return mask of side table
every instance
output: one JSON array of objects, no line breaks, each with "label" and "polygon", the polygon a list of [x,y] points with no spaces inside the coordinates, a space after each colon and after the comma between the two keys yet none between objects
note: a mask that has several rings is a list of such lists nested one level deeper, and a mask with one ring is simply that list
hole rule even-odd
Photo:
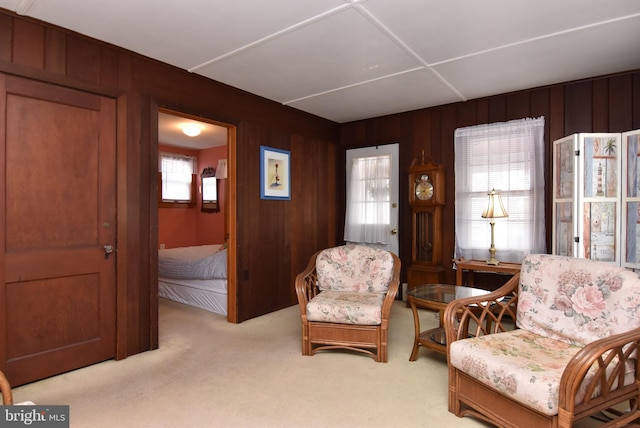
[{"label": "side table", "polygon": [[[407,300],[413,314],[415,333],[414,343],[411,355],[409,360],[414,362],[417,358],[420,345],[438,352],[446,354],[446,345],[445,334],[443,326],[443,317],[445,309],[450,302],[456,299],[473,296],[488,294],[490,291],[469,287],[444,284],[423,284],[412,288],[408,291]],[[419,315],[417,309],[422,308],[439,312],[439,327],[421,331]]]},{"label": "side table", "polygon": [[513,275],[520,272],[521,268],[521,263],[516,263],[500,262],[500,265],[489,265],[483,260],[470,260],[462,258],[452,260],[456,266],[456,285],[465,285],[463,281],[463,272],[467,270],[468,276],[467,286],[474,287],[474,272],[488,272],[492,273]]}]

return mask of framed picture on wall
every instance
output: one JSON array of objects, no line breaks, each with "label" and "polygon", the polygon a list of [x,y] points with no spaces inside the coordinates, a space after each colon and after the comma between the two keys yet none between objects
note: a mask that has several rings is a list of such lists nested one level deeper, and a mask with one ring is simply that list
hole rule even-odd
[{"label": "framed picture on wall", "polygon": [[291,187],[290,178],[290,152],[285,150],[278,149],[262,146],[260,146],[260,179],[261,199],[290,200],[291,196],[290,191]]}]

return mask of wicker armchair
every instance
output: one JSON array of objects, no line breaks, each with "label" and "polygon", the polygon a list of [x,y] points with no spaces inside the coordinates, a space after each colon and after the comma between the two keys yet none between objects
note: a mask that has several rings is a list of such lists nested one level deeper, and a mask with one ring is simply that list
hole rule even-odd
[{"label": "wicker armchair", "polygon": [[341,348],[364,353],[374,358],[376,362],[387,362],[388,354],[388,331],[390,312],[399,287],[400,261],[398,257],[387,251],[356,245],[346,245],[320,251],[312,256],[306,269],[296,277],[295,286],[299,303],[302,326],[302,354],[311,356],[318,351]]},{"label": "wicker armchair", "polygon": [[448,306],[444,316],[449,359],[449,411],[458,416],[472,415],[501,427],[571,427],[577,420],[603,412],[611,420],[606,426],[623,426],[639,418],[640,382],[637,357],[640,344],[640,280],[635,273],[609,263],[547,255],[529,255],[524,260],[520,274],[491,294],[454,301]]}]

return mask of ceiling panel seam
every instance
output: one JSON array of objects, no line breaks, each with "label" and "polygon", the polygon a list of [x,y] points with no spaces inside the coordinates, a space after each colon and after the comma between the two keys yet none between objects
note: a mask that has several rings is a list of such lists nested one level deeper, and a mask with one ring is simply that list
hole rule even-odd
[{"label": "ceiling panel seam", "polygon": [[36,0],[23,0],[17,5],[16,9],[16,13],[19,15],[27,15],[29,11],[32,7]]},{"label": "ceiling panel seam", "polygon": [[437,71],[432,68],[430,64],[414,51],[399,37],[373,14],[362,5],[357,5],[353,7],[387,37],[403,50],[410,56],[420,63],[427,71],[447,89],[453,93],[460,101],[465,101],[468,99],[442,76]]},{"label": "ceiling panel seam", "polygon": [[297,30],[330,17],[347,9],[351,9],[355,6],[350,4],[346,4],[334,8],[322,13],[306,19],[283,29],[254,41],[203,63],[188,69],[189,72],[195,72],[201,69],[218,62],[270,41]]},{"label": "ceiling panel seam", "polygon": [[527,39],[487,49],[470,53],[456,57],[450,58],[431,64],[433,67],[446,64],[465,59],[509,48],[557,37],[568,34],[606,25],[618,23],[622,21],[635,18],[640,17],[640,13],[637,14],[629,15],[589,24],[572,28]]},{"label": "ceiling panel seam", "polygon": [[405,74],[411,73],[415,71],[423,70],[426,68],[421,66],[414,68],[383,76],[343,86],[316,93],[295,99],[283,102],[282,105],[288,105],[305,100],[332,93],[347,89],[364,85],[374,82],[384,80],[390,78],[399,76]]}]

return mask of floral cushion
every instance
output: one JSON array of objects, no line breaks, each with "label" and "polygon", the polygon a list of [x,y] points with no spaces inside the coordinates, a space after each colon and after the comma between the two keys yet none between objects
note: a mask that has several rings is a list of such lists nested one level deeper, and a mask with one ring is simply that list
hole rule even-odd
[{"label": "floral cushion", "polygon": [[[449,345],[449,360],[453,366],[513,399],[549,415],[557,415],[560,379],[567,363],[583,346],[596,340],[640,327],[640,278],[633,272],[609,263],[559,256],[538,254],[526,256],[522,265],[519,285],[516,324],[521,329],[455,341]],[[628,385],[635,380],[634,368],[631,364],[626,367],[624,383]],[[585,392],[578,393],[577,402],[581,402]],[[600,395],[600,390],[595,390],[594,396]],[[594,375],[587,374],[587,380]]]},{"label": "floral cushion", "polygon": [[316,268],[320,290],[363,291],[385,293],[388,289],[393,270],[393,258],[388,251],[357,245],[346,245],[323,250],[316,259]]},{"label": "floral cushion", "polygon": [[[547,415],[554,415],[558,413],[559,387],[562,374],[567,362],[582,348],[567,342],[541,336],[525,330],[512,331],[461,340],[451,343],[449,350],[449,362],[456,368],[507,396]],[[635,380],[633,367],[627,367],[624,384],[630,384]],[[585,395],[583,390],[577,397],[579,403]],[[587,374],[587,380],[594,375]],[[599,395],[599,389],[593,395]]]},{"label": "floral cushion", "polygon": [[307,307],[307,319],[311,321],[331,322],[345,324],[372,325],[379,325],[381,322],[381,309],[384,297],[384,293],[370,292],[352,292],[344,291],[326,290],[321,292],[308,302]]},{"label": "floral cushion", "polygon": [[611,335],[625,332],[640,327],[640,280],[636,273],[610,263],[558,256],[537,254],[526,256],[522,264],[517,311],[517,325],[521,328],[543,336],[582,346],[594,341]]}]

